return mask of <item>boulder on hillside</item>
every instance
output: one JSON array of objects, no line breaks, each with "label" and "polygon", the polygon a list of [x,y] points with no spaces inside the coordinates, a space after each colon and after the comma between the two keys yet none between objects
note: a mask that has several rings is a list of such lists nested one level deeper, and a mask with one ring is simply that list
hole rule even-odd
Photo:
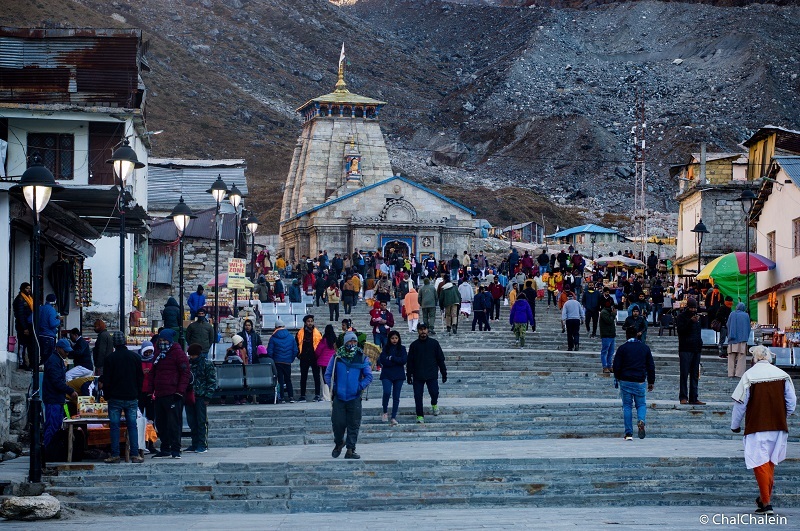
[{"label": "boulder on hillside", "polygon": [[60,512],[60,504],[58,500],[49,494],[43,494],[39,496],[21,497],[12,497],[5,500],[0,508],[0,516],[4,517],[10,520],[22,520],[26,521],[43,520],[54,518]]}]

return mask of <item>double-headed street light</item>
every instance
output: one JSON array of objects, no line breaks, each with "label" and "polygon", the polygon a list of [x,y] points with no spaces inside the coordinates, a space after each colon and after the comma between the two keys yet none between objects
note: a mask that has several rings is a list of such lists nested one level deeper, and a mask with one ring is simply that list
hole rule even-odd
[{"label": "double-headed street light", "polygon": [[746,305],[748,316],[750,316],[750,280],[749,276],[750,272],[750,244],[749,231],[751,215],[756,198],[754,193],[750,188],[745,188],[738,199],[741,204],[742,209],[745,215],[745,229],[746,243],[745,247],[746,257],[746,282],[747,286],[746,291],[747,296]]},{"label": "double-headed street light", "polygon": [[126,237],[125,220],[125,212],[126,206],[124,198],[124,193],[126,180],[132,176],[135,169],[145,168],[145,164],[139,161],[135,151],[131,148],[127,137],[106,162],[113,165],[114,171],[119,180],[120,190],[118,200],[118,206],[120,214],[120,254],[119,277],[120,281],[119,292],[120,296],[119,317],[119,330],[125,333],[126,329],[125,320],[126,309],[125,300],[125,241]]},{"label": "double-headed street light", "polygon": [[183,236],[190,220],[196,218],[191,209],[184,201],[183,195],[181,196],[179,202],[168,217],[172,218],[177,230],[179,241],[179,300],[181,324],[179,336],[180,345],[183,345],[184,339],[184,329],[183,325],[184,315],[184,259]]},{"label": "double-headed street light", "polygon": [[[215,224],[215,267],[214,271],[215,285],[215,293],[214,300],[215,304],[214,313],[214,327],[215,339],[218,338],[219,328],[219,253],[220,231],[221,225],[220,212],[221,204],[228,192],[228,188],[221,178],[221,173],[208,191],[206,192],[212,195],[216,203]],[[212,357],[214,360],[216,356],[216,340],[213,346],[214,351]]]},{"label": "double-headed street light", "polygon": [[[32,277],[33,315],[34,331],[38,325],[39,309],[41,302],[42,279],[40,253],[40,234],[39,215],[46,207],[53,191],[60,191],[63,187],[57,184],[52,173],[43,164],[41,158],[37,152],[32,158],[31,165],[23,174],[19,183],[13,186],[10,190],[21,190],[26,202],[32,211],[33,217],[32,253],[33,271]],[[39,385],[39,364],[40,346],[37,338],[34,334],[32,345],[33,350],[30,362],[33,368],[30,401],[30,417],[31,423],[29,477],[30,482],[37,483],[41,481],[42,470],[41,449],[40,445],[41,433],[41,416],[42,406]]]},{"label": "double-headed street light", "polygon": [[698,245],[698,275],[702,269],[702,242],[705,234],[710,233],[702,221],[702,219],[700,219],[696,226],[690,231],[696,234]]}]

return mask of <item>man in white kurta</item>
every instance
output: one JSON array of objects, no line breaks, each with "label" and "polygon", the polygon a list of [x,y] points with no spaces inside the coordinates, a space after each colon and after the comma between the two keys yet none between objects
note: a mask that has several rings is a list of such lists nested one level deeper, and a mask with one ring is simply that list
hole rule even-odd
[{"label": "man in white kurta", "polygon": [[744,373],[732,396],[735,401],[730,429],[736,433],[740,433],[743,416],[745,428],[744,439],[744,448],[746,467],[754,471],[760,494],[756,501],[758,507],[756,514],[773,514],[771,499],[774,483],[774,467],[785,459],[788,436],[787,417],[794,412],[796,405],[796,392],[791,378],[787,373],[771,364],[772,352],[765,346],[755,346],[750,349],[754,363],[753,367]]}]

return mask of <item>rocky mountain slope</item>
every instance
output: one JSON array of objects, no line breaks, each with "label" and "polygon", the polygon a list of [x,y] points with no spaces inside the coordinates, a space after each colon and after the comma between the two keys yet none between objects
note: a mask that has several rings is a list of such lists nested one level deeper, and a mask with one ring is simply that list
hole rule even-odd
[{"label": "rocky mountain slope", "polygon": [[668,165],[683,162],[702,140],[713,150],[732,150],[757,127],[768,124],[800,126],[798,63],[800,56],[800,7],[761,3],[731,8],[722,3],[546,1],[537,3],[501,0],[456,3],[436,0],[346,0],[337,4],[322,0],[139,0],[135,2],[95,0],[38,0],[33,8],[11,4],[0,19],[4,25],[141,26],[150,42],[148,125],[166,131],[154,139],[154,156],[240,157],[247,158],[253,205],[267,223],[266,231],[276,231],[281,189],[301,126],[292,109],[333,87],[340,45],[345,42],[348,57],[347,80],[351,91],[388,101],[382,120],[395,170],[449,194],[497,224],[545,217],[549,229],[587,219],[624,227],[632,202],[632,136],[637,98],[645,103],[649,205],[658,212],[673,212],[675,183],[669,181]]}]

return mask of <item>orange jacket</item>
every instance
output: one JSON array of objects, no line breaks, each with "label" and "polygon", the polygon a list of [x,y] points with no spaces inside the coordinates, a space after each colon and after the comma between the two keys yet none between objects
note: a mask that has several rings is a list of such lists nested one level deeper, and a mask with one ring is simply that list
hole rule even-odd
[{"label": "orange jacket", "polygon": [[[318,329],[315,327],[312,333],[312,342],[314,350],[322,339],[322,336]],[[298,344],[299,350],[302,351],[302,347],[305,336],[305,328],[301,328],[296,335],[296,340]]]}]

